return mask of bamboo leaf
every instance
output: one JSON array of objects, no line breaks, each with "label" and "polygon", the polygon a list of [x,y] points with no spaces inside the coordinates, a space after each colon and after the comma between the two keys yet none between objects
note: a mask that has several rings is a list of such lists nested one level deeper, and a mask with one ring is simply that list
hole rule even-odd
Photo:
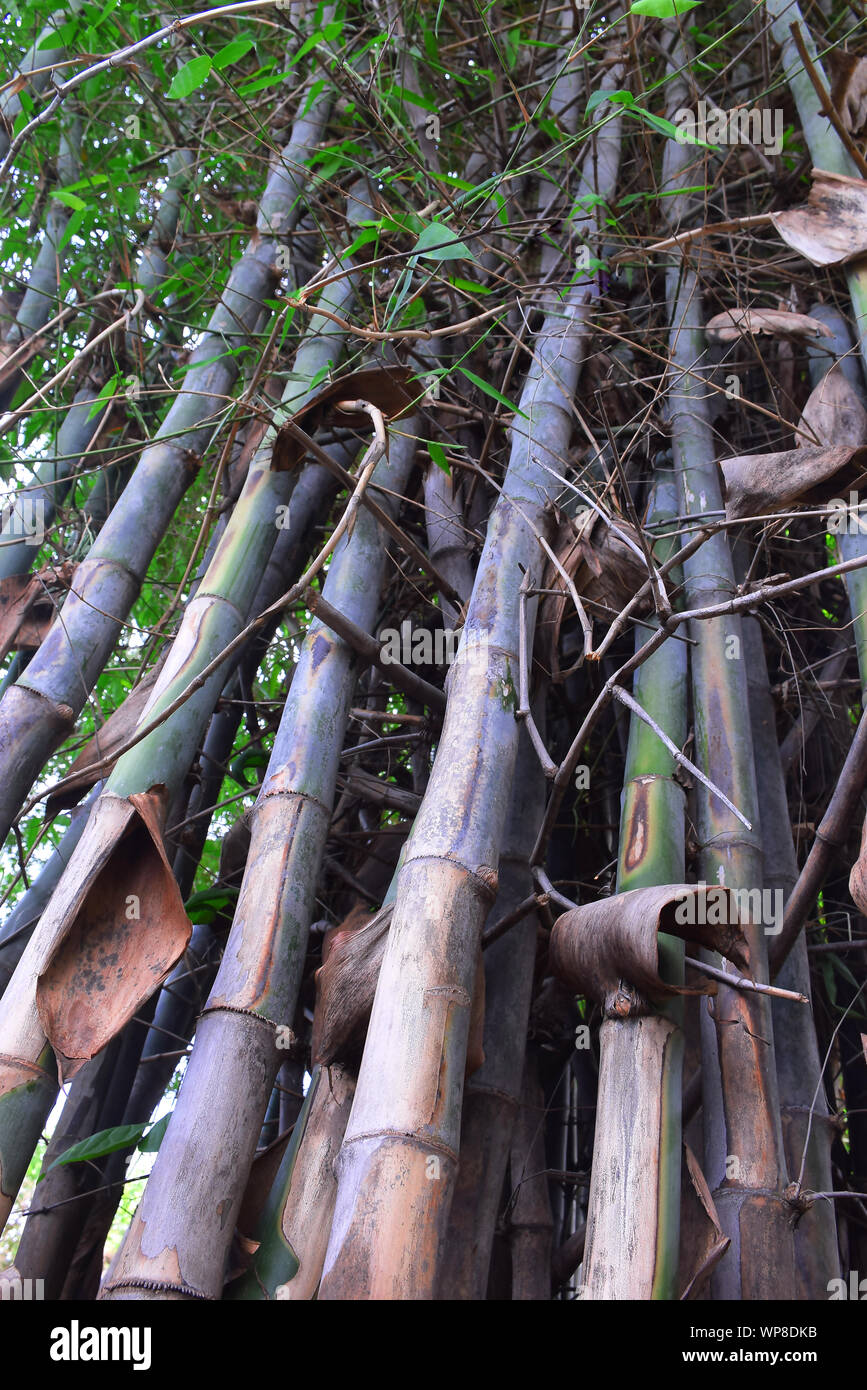
[{"label": "bamboo leaf", "polygon": [[213,67],[219,71],[237,62],[249,52],[254,43],[253,39],[248,37],[240,37],[231,41],[217,52],[212,59]]},{"label": "bamboo leaf", "polygon": [[77,1162],[96,1159],[133,1146],[142,1136],[147,1128],[147,1123],[139,1123],[105,1129],[71,1146],[40,1175],[40,1180],[55,1168]]},{"label": "bamboo leaf", "polygon": [[447,461],[445,451],[441,445],[432,441],[428,441],[428,449],[432,462],[450,476],[450,468]]},{"label": "bamboo leaf", "polygon": [[698,6],[701,0],[635,0],[630,6],[630,12],[638,15],[657,18],[671,18],[688,12]]},{"label": "bamboo leaf", "polygon": [[459,365],[458,370],[484,393],[503,405],[510,411],[525,419],[530,418],[515,403],[469,369]]},{"label": "bamboo leaf", "polygon": [[198,55],[182,66],[175,75],[165,96],[171,99],[183,99],[202,86],[209,76],[212,69],[212,59],[207,55]]},{"label": "bamboo leaf", "polygon": [[138,1147],[139,1151],[143,1153],[153,1153],[157,1152],[165,1135],[172,1113],[169,1112],[154,1123],[144,1136]]},{"label": "bamboo leaf", "polygon": [[474,259],[473,254],[467,246],[457,238],[451,229],[440,223],[430,223],[423,229],[413,248],[412,255],[436,261],[445,261],[457,259]]}]

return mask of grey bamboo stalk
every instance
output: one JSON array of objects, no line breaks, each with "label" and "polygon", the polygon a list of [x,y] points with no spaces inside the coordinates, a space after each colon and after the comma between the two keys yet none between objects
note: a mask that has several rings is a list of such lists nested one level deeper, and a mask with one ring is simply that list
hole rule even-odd
[{"label": "grey bamboo stalk", "polygon": [[[319,1299],[426,1299],[434,1295],[455,1181],[468,1032],[480,931],[494,896],[519,734],[515,719],[518,651],[518,593],[523,574],[537,584],[544,555],[536,537],[548,529],[545,501],[567,450],[572,426],[571,402],[578,382],[591,286],[581,275],[543,321],[520,400],[522,415],[513,422],[510,460],[500,497],[490,519],[457,658],[450,672],[448,706],[431,778],[409,840],[351,1114],[337,1166],[338,1197]],[[598,193],[604,198],[613,196],[612,169],[600,160]]]},{"label": "grey bamboo stalk", "polygon": [[[164,723],[118,759],[88,825],[50,904],[29,941],[0,1004],[0,1047],[6,1059],[5,1091],[0,1086],[0,1150],[3,1180],[2,1201],[11,1200],[23,1176],[19,1163],[29,1137],[35,1147],[45,1116],[42,1111],[55,1083],[47,1073],[33,1092],[21,1091],[20,1078],[39,1063],[46,1044],[36,1013],[36,981],[56,942],[67,929],[76,875],[86,876],[97,855],[104,852],[104,832],[100,828],[100,814],[133,794],[162,784],[169,802],[176,796],[227,676],[224,664],[216,668],[184,704]],[[297,475],[270,469],[275,428],[272,424],[251,464],[244,488],[196,595],[188,604],[179,631],[139,723],[145,722],[168,705],[238,635],[244,623],[277,536],[278,509],[288,503]],[[329,361],[338,359],[345,335],[329,321],[314,314],[296,358],[297,377],[288,382],[281,410],[290,416],[309,393],[308,384]],[[351,276],[325,290],[320,298],[334,312],[346,312],[354,293]],[[17,1156],[14,1164],[6,1163],[6,1143]],[[14,1136],[5,1129],[5,1116],[14,1118]],[[15,1085],[13,1058],[18,1058],[19,1084]]]},{"label": "grey bamboo stalk", "polygon": [[[716,1039],[706,1026],[703,1035],[705,1169],[724,1230],[734,1241],[714,1273],[715,1296],[725,1298],[791,1297],[794,1292],[794,1258],[789,1206],[782,1195],[786,1179],[768,999],[721,988],[715,1002]],[[748,832],[702,785],[695,788],[696,828],[704,880],[750,891],[761,887],[764,873],[740,619],[731,617],[694,623],[690,633],[696,642],[691,651],[696,763],[739,808],[752,827]],[[670,263],[666,279],[668,301],[672,306],[670,341],[671,375],[667,403],[683,513],[690,518],[722,511],[714,435],[708,419],[706,392],[696,377],[706,356],[697,274],[678,258]],[[731,554],[725,533],[718,533],[684,563],[685,601],[693,608],[731,597],[735,584]],[[695,156],[689,148],[669,139],[664,155],[664,188],[669,192],[695,181],[688,168]],[[762,922],[744,923],[752,978],[767,983],[767,939]],[[680,194],[663,200],[674,231],[689,206],[688,197]],[[679,77],[669,82],[667,94],[671,112],[683,105],[687,90]],[[713,1090],[715,1065],[708,1054],[719,1049],[723,1117]],[[677,37],[669,58],[675,73],[688,59],[684,43]]]},{"label": "grey bamboo stalk", "polygon": [[330,96],[323,90],[311,102],[302,91],[300,108],[310,107],[296,118],[291,138],[269,178],[257,218],[257,234],[235,266],[186,375],[184,387],[174,401],[153,443],[145,448],[133,478],[114,507],[93,548],[75,572],[73,592],[26,671],[0,700],[0,752],[8,772],[0,789],[0,838],[4,838],[33,780],[46,759],[68,734],[116,640],[120,620],[126,617],[161,538],[225,410],[225,400],[237,377],[240,359],[234,350],[246,343],[279,276],[277,260],[279,242],[296,222],[304,192],[305,162],[320,140],[330,107]]},{"label": "grey bamboo stalk", "polygon": [[[785,1150],[790,1178],[811,1191],[832,1191],[831,1144],[835,1132],[821,1079],[822,1070],[812,1011],[783,1000],[773,1000],[772,1009]],[[791,832],[787,797],[776,730],[776,713],[771,694],[759,621],[749,618],[743,624],[763,844],[765,889],[780,890],[786,899],[798,878],[798,863]],[[834,1203],[820,1200],[799,1218],[794,1233],[798,1299],[819,1300],[827,1297],[829,1281],[839,1276],[840,1266]],[[810,974],[806,941],[802,932],[774,983],[810,996]]]},{"label": "grey bamboo stalk", "polygon": [[[230,1237],[281,1056],[281,1030],[294,1018],[321,860],[329,827],[338,767],[354,685],[354,651],[317,620],[305,638],[260,794],[252,813],[250,850],[231,933],[215,984],[200,1023],[179,1099],[138,1212],[102,1296],[111,1299],[151,1297],[154,1282],[171,1298],[220,1297]],[[357,512],[351,538],[344,536],[333,557],[324,589],[325,599],[369,632],[375,620],[385,556],[380,525],[364,510]],[[385,488],[382,505],[394,509],[415,457],[414,423],[411,419],[391,443],[390,458],[379,461],[373,480]]]},{"label": "grey bamboo stalk", "polygon": [[[484,950],[485,985],[484,1064],[466,1081],[460,1139],[460,1163],[437,1292],[441,1300],[485,1300],[492,1250],[521,1092],[537,942],[538,915],[530,913]],[[487,921],[491,926],[514,911],[535,890],[528,855],[542,821],[546,783],[536,754],[525,730],[520,737],[510,807],[500,856],[498,896]],[[543,729],[542,700],[537,700],[537,724]]]},{"label": "grey bamboo stalk", "polygon": [[[590,1300],[677,1298],[681,1151],[682,1007],[676,1002],[666,1008],[626,1017],[606,1016],[600,1029],[600,1061],[597,1110],[581,1295]],[[675,777],[676,763],[651,729],[635,716],[631,717],[621,812],[617,891],[683,881],[685,859],[685,793]],[[686,743],[687,672],[685,643],[667,642],[636,672],[634,696],[679,748]],[[678,516],[678,495],[674,480],[657,478],[652,490],[645,524],[650,531]],[[683,983],[683,945],[671,937],[659,936],[662,976],[671,984]],[[668,559],[675,542],[654,547],[659,562]],[[647,628],[637,629],[636,644],[639,649],[648,638]]]}]

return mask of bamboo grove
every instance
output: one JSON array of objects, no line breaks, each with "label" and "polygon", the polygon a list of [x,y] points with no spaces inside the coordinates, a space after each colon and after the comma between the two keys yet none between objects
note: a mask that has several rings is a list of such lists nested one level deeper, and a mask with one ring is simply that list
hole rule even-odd
[{"label": "bamboo grove", "polygon": [[856,3],[477,0],[247,0],[196,13],[89,0],[7,6],[0,106],[0,470],[0,870],[0,1292],[37,1279],[48,1300],[156,1301],[383,1300],[829,1300],[867,1263],[867,722],[867,112],[867,23]]}]

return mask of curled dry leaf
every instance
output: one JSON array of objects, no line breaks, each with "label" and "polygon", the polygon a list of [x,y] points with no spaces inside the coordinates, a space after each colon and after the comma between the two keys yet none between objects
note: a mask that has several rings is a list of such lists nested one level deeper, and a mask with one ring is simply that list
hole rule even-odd
[{"label": "curled dry leaf", "polygon": [[[357,1068],[363,1047],[392,917],[393,903],[388,903],[375,914],[369,915],[359,907],[355,908],[339,926],[327,932],[323,944],[323,963],[316,973],[316,1002],[313,1021],[312,1060],[327,1066],[335,1062],[345,1062]],[[482,1040],[484,1017],[484,972],[481,949],[478,954],[475,985],[471,1011],[466,1072],[468,1076],[480,1067],[484,1059]]]},{"label": "curled dry leaf", "polygon": [[[256,1230],[293,1131],[288,1129],[272,1142],[254,1155],[235,1227],[239,1233],[248,1233]],[[227,1274],[225,1283],[233,1276]]]},{"label": "curled dry leaf", "polygon": [[819,266],[843,264],[867,254],[867,184],[864,180],[813,169],[813,181],[807,204],[797,208],[771,214],[771,219],[778,233],[786,244],[813,264]]},{"label": "curled dry leaf", "polygon": [[[628,993],[632,991],[650,1000],[680,994],[715,992],[709,984],[697,989],[671,985],[661,979],[658,966],[658,934],[662,931],[720,952],[740,968],[746,970],[745,940],[738,922],[737,899],[730,889],[684,884],[639,888],[570,910],[555,921],[549,945],[550,969],[576,991],[603,1002],[606,1016],[619,1017],[642,1012],[643,1005]],[[694,919],[685,923],[679,917]]]},{"label": "curled dry leaf", "polygon": [[[363,400],[379,409],[386,418],[393,419],[402,417],[411,411],[417,398],[422,394],[421,386],[412,387],[413,372],[408,368],[395,366],[362,368],[322,387],[290,418],[309,435],[315,434],[327,415],[336,424],[346,427],[370,428],[370,418],[362,411],[337,411],[337,402]],[[304,446],[283,426],[277,432],[272,453],[271,468],[276,471],[290,471],[299,465],[305,454]]]},{"label": "curled dry leaf", "polygon": [[56,1055],[61,1084],[68,1080],[122,1028],[163,981],[188,945],[192,928],[163,846],[162,833],[166,796],[163,786],[124,799],[103,793],[91,814],[96,848],[59,928],[56,942],[38,978],[35,994],[41,1026]]},{"label": "curled dry leaf", "polygon": [[722,462],[727,520],[743,519],[790,508],[796,504],[803,506],[822,506],[834,497],[845,496],[847,490],[856,489],[867,481],[867,448],[802,446],[785,452],[737,456]]},{"label": "curled dry leaf", "polygon": [[[572,519],[561,513],[558,517],[558,530],[552,542],[552,548],[562,568],[573,581],[582,600],[586,600],[590,618],[603,623],[610,622],[647,579],[647,570],[642,561],[604,519],[588,508]],[[555,683],[562,679],[558,654],[561,625],[572,602],[558,568],[549,559],[541,588],[563,591],[543,596],[536,625],[536,657],[545,670],[551,672]],[[618,518],[617,528],[635,541],[634,527]],[[635,611],[639,614],[649,611],[650,597]]]},{"label": "curled dry leaf", "polygon": [[[785,452],[737,456],[721,463],[725,487],[726,515],[732,521],[796,506],[822,506],[834,497],[842,497],[863,482],[867,468],[867,412],[839,364],[833,365],[814,389],[806,404],[800,420],[795,449]],[[811,435],[819,444],[808,443]]]},{"label": "curled dry leaf", "polygon": [[734,309],[723,311],[709,320],[706,326],[706,335],[709,340],[721,343],[733,342],[742,337],[752,337],[762,334],[814,338],[831,336],[831,332],[822,322],[807,315],[789,311],[759,308],[755,309]]}]

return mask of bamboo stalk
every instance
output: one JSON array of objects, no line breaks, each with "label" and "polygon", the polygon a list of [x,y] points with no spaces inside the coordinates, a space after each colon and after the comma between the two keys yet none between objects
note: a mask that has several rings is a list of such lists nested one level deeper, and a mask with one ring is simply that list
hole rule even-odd
[{"label": "bamboo stalk", "polygon": [[[774,1002],[772,1008],[784,1143],[789,1176],[815,1192],[832,1188],[831,1147],[834,1131],[820,1078],[822,1071],[812,1011]],[[789,897],[799,874],[792,834],[776,732],[776,722],[760,628],[756,619],[744,621],[745,649],[764,856],[764,885]],[[800,1217],[794,1235],[798,1298],[810,1300],[826,1298],[829,1280],[839,1276],[840,1266],[834,1204],[817,1201]],[[810,996],[810,974],[805,937],[802,932],[775,981],[781,986]]]},{"label": "bamboo stalk", "polygon": [[[466,1081],[460,1137],[460,1163],[436,1296],[446,1300],[483,1300],[486,1296],[493,1243],[521,1094],[539,917],[533,911],[485,950],[484,1064]],[[511,801],[500,854],[498,894],[487,921],[494,924],[525,900],[534,885],[528,854],[544,808],[545,783],[538,760],[526,734],[520,738]]]},{"label": "bamboo stalk", "polygon": [[[155,1296],[148,1288],[155,1283],[174,1297],[220,1297],[229,1239],[280,1060],[277,1027],[294,1019],[318,875],[330,820],[338,763],[354,689],[353,654],[347,644],[316,620],[306,636],[253,818],[250,853],[226,952],[199,1028],[181,1094],[140,1208],[102,1295],[108,1299]],[[352,538],[345,537],[332,559],[324,591],[327,600],[368,631],[374,622],[385,558],[380,527],[364,510],[357,512]],[[393,510],[415,456],[412,423],[391,444],[390,459],[379,462],[374,480],[390,490],[383,505]],[[190,1196],[190,1172],[196,1173],[197,1196]],[[231,1057],[232,1078],[226,1079],[226,1057]],[[226,1104],[213,1105],[221,1094]]]},{"label": "bamboo stalk", "polygon": [[332,1165],[340,1146],[354,1091],[354,1079],[347,1069],[339,1065],[325,1068],[315,1064],[303,1106],[255,1234],[260,1243],[247,1274],[227,1287],[227,1300],[275,1298],[287,1301],[308,1301],[314,1298],[319,1284],[337,1190]]},{"label": "bamboo stalk", "polygon": [[[786,1181],[769,1000],[721,987],[714,1006],[715,1036],[705,1027],[703,1035],[705,1170],[723,1228],[734,1242],[713,1272],[716,1298],[791,1297],[794,1291],[794,1260],[789,1208],[782,1195]],[[734,615],[691,624],[691,670],[697,763],[743,812],[753,829],[747,831],[702,785],[695,787],[696,824],[702,879],[731,888],[753,890],[762,886],[763,864],[740,618]],[[666,272],[667,297],[672,306],[670,341],[672,372],[667,405],[684,516],[696,517],[723,507],[704,389],[694,374],[706,357],[698,276],[677,258]],[[686,605],[693,608],[726,599],[736,588],[727,536],[719,532],[683,563]],[[688,168],[694,157],[689,149],[669,140],[665,149],[664,185],[669,192],[694,181]],[[751,978],[767,982],[767,939],[762,922],[745,923]],[[683,194],[665,199],[673,232],[688,206],[688,199]],[[684,42],[677,36],[669,54],[670,71],[676,74],[688,57]],[[670,110],[682,105],[687,92],[681,78],[669,82]],[[722,1092],[715,1095],[713,1054],[718,1050]]]},{"label": "bamboo stalk", "polygon": [[[681,1091],[683,1048],[683,1007],[677,1000],[644,1016],[605,1017],[600,1032],[600,1067],[596,1125],[582,1280],[583,1299],[670,1299],[677,1296],[680,1221]],[[631,718],[622,800],[617,891],[683,881],[685,860],[685,794],[675,776],[676,762],[645,722]],[[635,697],[680,748],[686,742],[686,646],[669,641],[635,673]],[[649,501],[645,526],[664,526],[678,511],[676,482],[657,476]],[[669,936],[659,936],[661,974],[669,984],[683,984],[683,943]],[[657,547],[656,558],[665,561],[675,548],[672,542]],[[638,628],[637,650],[647,641],[649,634]],[[613,1258],[617,1250],[631,1252],[628,1260]]]},{"label": "bamboo stalk", "polygon": [[[196,926],[188,950],[160,993],[151,1029],[144,1038],[136,1022],[128,1023],[123,1033],[138,1039],[139,1069],[129,1075],[120,1115],[95,1125],[94,1129],[113,1124],[127,1125],[146,1122],[164,1093],[178,1060],[166,1046],[166,1039],[189,1040],[216,973],[220,954],[212,927]],[[123,1191],[125,1152],[120,1150],[103,1162],[98,1191],[89,1199],[63,1205],[39,1220],[40,1231],[29,1252],[25,1246],[27,1277],[53,1279],[45,1270],[70,1270],[63,1287],[67,1287],[74,1274],[83,1281],[76,1296],[96,1296],[101,1270],[100,1253]],[[304,471],[293,495],[290,525],[281,530],[252,607],[261,612],[283,591],[301,566],[311,540],[312,524],[335,489],[331,477],[315,465]],[[193,877],[211,816],[200,811],[215,805],[224,776],[223,765],[231,751],[243,708],[240,702],[213,716],[200,760],[206,770],[193,809],[198,811],[193,836],[176,852],[174,868],[183,896],[191,892]],[[90,1072],[99,1065],[99,1057],[75,1077],[55,1137],[60,1142],[65,1125],[80,1126],[81,1098],[90,1094]],[[258,635],[250,651],[237,654],[255,669],[271,634]],[[234,676],[227,685],[234,690],[238,680]],[[76,1252],[74,1262],[69,1257],[70,1247]]]},{"label": "bamboo stalk", "polygon": [[[549,529],[544,503],[572,432],[571,404],[579,374],[591,288],[582,276],[548,313],[534,344],[534,356],[520,399],[521,418],[513,420],[511,453],[502,493],[491,515],[456,662],[451,669],[448,708],[428,788],[408,842],[351,1115],[338,1162],[338,1198],[319,1299],[422,1299],[431,1297],[436,1285],[456,1175],[468,1032],[481,928],[494,895],[519,733],[515,718],[519,632],[518,593],[523,573],[538,587],[544,555],[536,537]],[[467,661],[468,643],[483,641],[487,662]],[[608,165],[598,193],[612,196]]]},{"label": "bamboo stalk", "polygon": [[510,1153],[510,1180],[511,1190],[508,1235],[511,1253],[512,1279],[511,1293],[513,1301],[549,1301],[551,1292],[553,1222],[548,1191],[544,1134],[545,1107],[544,1094],[539,1077],[538,1050],[532,1046],[527,1049],[519,1108]]},{"label": "bamboo stalk", "polygon": [[[21,76],[32,74],[27,85],[30,92],[38,94],[48,86],[53,76],[52,69],[67,57],[64,45],[49,48],[41,46],[66,20],[81,9],[81,0],[70,0],[65,8],[54,12],[48,19],[36,39],[23,58],[18,71]],[[15,119],[23,109],[19,93],[14,84],[0,95],[0,115],[3,119],[0,123],[0,159],[4,159],[9,149],[10,139],[9,132]]]}]

